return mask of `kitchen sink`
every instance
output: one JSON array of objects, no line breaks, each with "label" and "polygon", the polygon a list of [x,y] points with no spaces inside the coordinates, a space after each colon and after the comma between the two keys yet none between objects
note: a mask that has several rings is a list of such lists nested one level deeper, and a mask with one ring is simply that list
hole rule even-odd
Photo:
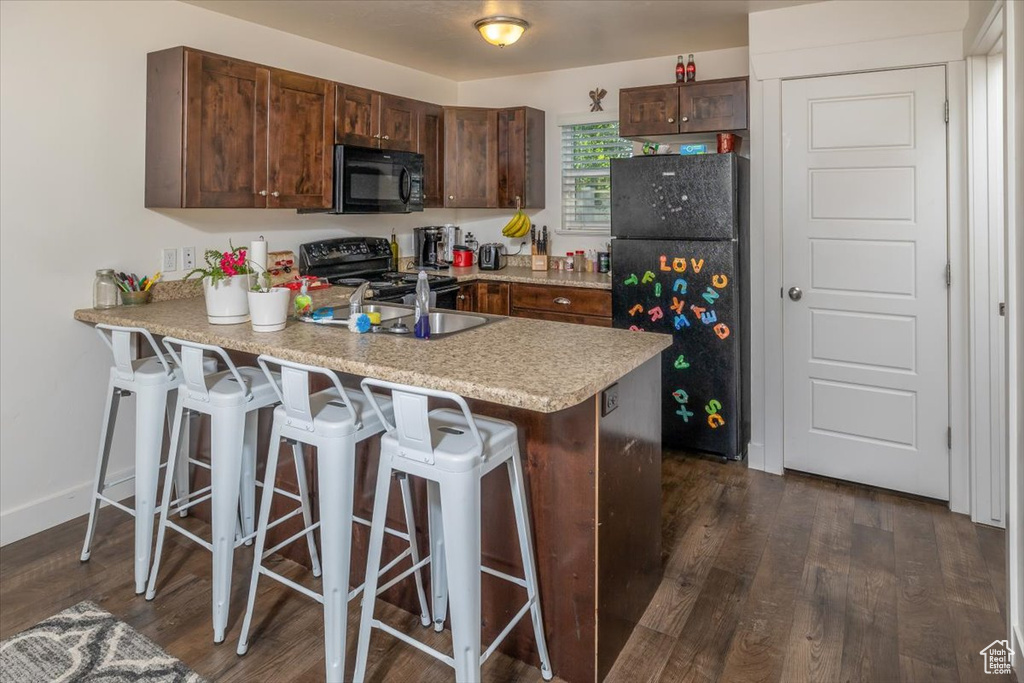
[{"label": "kitchen sink", "polygon": [[[430,321],[431,337],[441,337],[465,331],[501,320],[503,317],[487,315],[436,310],[430,313]],[[377,312],[381,314],[381,324],[373,328],[373,333],[386,333],[413,336],[415,322],[414,307],[398,304],[363,304],[363,313]],[[346,325],[349,314],[349,306],[334,307],[334,317],[316,320],[311,317],[302,317],[301,321],[320,324]]]}]

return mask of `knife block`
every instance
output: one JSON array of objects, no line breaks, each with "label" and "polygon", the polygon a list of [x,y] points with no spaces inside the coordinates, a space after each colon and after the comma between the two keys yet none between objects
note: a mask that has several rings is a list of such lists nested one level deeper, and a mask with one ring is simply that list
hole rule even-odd
[{"label": "knife block", "polygon": [[546,255],[535,255],[537,254],[531,256],[531,271],[547,271],[549,267],[548,256]]}]

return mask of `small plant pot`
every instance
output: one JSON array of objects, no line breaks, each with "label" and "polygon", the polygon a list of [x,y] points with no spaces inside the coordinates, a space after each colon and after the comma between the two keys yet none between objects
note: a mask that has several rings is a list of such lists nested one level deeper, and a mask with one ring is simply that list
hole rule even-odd
[{"label": "small plant pot", "polygon": [[215,285],[210,277],[203,278],[204,295],[209,324],[237,324],[250,321],[247,294],[250,288],[251,279],[249,275],[237,275],[219,280]]},{"label": "small plant pot", "polygon": [[122,304],[126,306],[134,306],[143,305],[149,303],[150,293],[149,291],[121,291],[120,294]]},{"label": "small plant pot", "polygon": [[291,291],[286,288],[272,288],[267,292],[248,292],[248,305],[253,331],[258,332],[272,332],[284,329],[286,325],[290,307]]}]

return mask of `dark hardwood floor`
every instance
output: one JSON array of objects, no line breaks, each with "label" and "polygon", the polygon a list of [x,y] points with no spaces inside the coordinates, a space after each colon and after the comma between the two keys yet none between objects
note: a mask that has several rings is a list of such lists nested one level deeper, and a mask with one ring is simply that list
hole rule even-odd
[{"label": "dark hardwood floor", "polygon": [[[1000,677],[984,675],[979,649],[1005,635],[1005,537],[1003,531],[976,525],[938,504],[790,473],[784,478],[748,471],[745,465],[666,455],[663,470],[663,544],[665,577],[654,599],[607,679],[614,682],[657,681],[866,681],[996,681]],[[322,617],[318,604],[270,580],[262,580],[249,655],[235,655],[250,566],[245,550],[237,551],[230,631],[224,645],[212,645],[208,554],[175,534],[169,535],[158,596],[151,604],[133,593],[131,554],[132,521],[109,507],[102,512],[90,563],[78,562],[85,517],[0,549],[0,640],[84,599],[91,600],[129,623],[212,681],[314,681],[323,679]],[[370,681],[453,681],[451,668],[376,631],[370,661]],[[539,670],[497,653],[483,667],[486,681],[541,681]],[[450,635],[421,628],[415,617],[381,602],[378,615],[442,649],[450,647]],[[301,566],[282,559],[276,569],[305,584],[311,580]],[[349,671],[354,660],[357,609],[350,614]]]}]

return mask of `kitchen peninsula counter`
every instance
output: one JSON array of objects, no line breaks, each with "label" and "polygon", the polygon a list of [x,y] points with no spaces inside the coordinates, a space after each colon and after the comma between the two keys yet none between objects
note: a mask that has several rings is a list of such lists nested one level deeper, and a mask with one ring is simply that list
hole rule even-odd
[{"label": "kitchen peninsula counter", "polygon": [[[555,270],[534,271],[529,267],[509,265],[499,270],[482,270],[475,266],[459,268],[454,267],[432,272],[441,275],[454,277],[460,283],[480,280],[502,282],[609,290],[612,284],[610,273],[582,272]],[[407,272],[418,272],[413,269]]]},{"label": "kitchen peninsula counter", "polygon": [[[667,336],[520,318],[503,318],[481,327],[425,342],[408,336],[350,333],[345,327],[290,322],[283,332],[254,333],[249,324],[215,326],[207,323],[203,298],[187,298],[134,307],[76,311],[75,318],[83,322],[142,327],[154,333],[225,347],[238,362],[253,364],[255,355],[264,354],[335,369],[350,387],[366,376],[455,392],[467,397],[472,412],[517,423],[529,498],[542,609],[554,674],[570,683],[592,683],[603,680],[658,587],[661,577],[661,352],[670,344]],[[523,575],[507,478],[494,473],[481,480],[482,560],[487,566],[515,576]],[[483,641],[485,648],[526,601],[523,590],[483,574]],[[368,439],[357,446],[355,514],[371,517],[380,440]],[[529,618],[522,620],[502,643],[499,649],[536,666],[538,661]],[[353,531],[351,580],[355,586],[363,580],[368,532],[358,524]],[[389,589],[380,598],[414,612],[418,603],[411,580]],[[414,482],[419,548],[428,548],[425,485]],[[335,487],[319,478],[314,458],[307,459],[314,511],[322,495],[331,495]],[[314,293],[314,306],[342,304],[351,290],[335,288]],[[287,487],[294,478],[289,446],[284,446],[277,481]],[[261,414],[259,452],[261,460],[269,447],[269,410]],[[285,547],[280,554],[310,566],[304,542]],[[268,544],[284,540],[298,530],[284,525],[268,532]],[[389,507],[389,526],[405,528],[400,504]],[[398,553],[400,541],[389,538],[385,557]],[[205,485],[206,469],[195,468],[195,485]],[[199,505],[195,515],[203,519],[206,511]],[[231,605],[236,616],[242,605]]]}]

